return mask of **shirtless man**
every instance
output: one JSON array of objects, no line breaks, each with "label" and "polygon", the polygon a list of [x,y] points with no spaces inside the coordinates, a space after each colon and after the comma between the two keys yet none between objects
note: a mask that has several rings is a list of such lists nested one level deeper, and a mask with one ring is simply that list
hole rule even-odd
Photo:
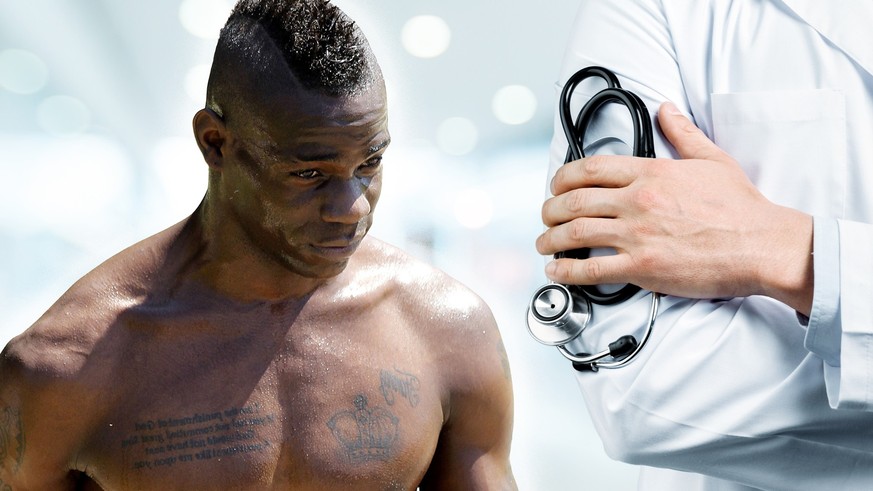
[{"label": "shirtless man", "polygon": [[0,490],[337,489],[515,489],[509,457],[512,420],[512,394],[507,362],[493,317],[479,298],[447,276],[366,235],[380,191],[382,155],[389,142],[384,82],[363,35],[345,15],[323,0],[243,1],[235,8],[218,43],[204,109],[193,117],[194,134],[210,171],[205,199],[188,219],[119,253],[81,279],[29,329],[8,343],[0,361]]}]

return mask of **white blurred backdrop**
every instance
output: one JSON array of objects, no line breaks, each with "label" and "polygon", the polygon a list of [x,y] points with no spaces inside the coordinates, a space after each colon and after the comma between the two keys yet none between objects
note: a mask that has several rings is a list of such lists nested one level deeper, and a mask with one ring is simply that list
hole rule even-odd
[{"label": "white blurred backdrop", "polygon": [[[591,425],[571,369],[555,349],[539,345],[528,334],[523,322],[529,294],[544,281],[543,262],[532,245],[541,228],[539,211],[544,191],[555,96],[554,85],[577,0],[478,2],[466,0],[334,0],[361,25],[383,67],[388,86],[392,146],[386,154],[383,193],[372,234],[438,266],[477,291],[491,307],[499,323],[513,370],[516,418],[512,460],[520,490],[635,489],[637,468],[608,460]],[[76,279],[120,249],[184,218],[194,209],[205,191],[206,169],[191,135],[190,118],[203,104],[206,78],[217,33],[232,6],[231,0],[152,0],[145,2],[102,0],[0,0],[0,325],[0,345],[32,324]]]}]

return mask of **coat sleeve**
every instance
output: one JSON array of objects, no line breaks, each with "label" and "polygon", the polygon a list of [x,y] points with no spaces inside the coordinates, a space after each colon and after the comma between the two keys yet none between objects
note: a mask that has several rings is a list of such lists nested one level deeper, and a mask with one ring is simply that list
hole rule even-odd
[{"label": "coat sleeve", "polygon": [[808,325],[805,346],[824,360],[824,374],[830,406],[836,409],[873,411],[873,302],[870,297],[873,287],[873,225],[853,221],[816,217],[814,246],[815,280],[815,298]]},{"label": "coat sleeve", "polygon": [[[836,481],[848,488],[873,483],[873,412],[833,410],[823,374],[835,369],[805,347],[806,330],[793,310],[774,300],[762,297],[704,300],[664,297],[651,339],[635,361],[620,369],[577,373],[577,380],[608,455],[627,462],[709,475],[763,489],[818,489],[832,487]],[[582,1],[564,60],[558,87],[575,71],[589,65],[602,65],[614,71],[625,86],[641,97],[653,115],[662,101],[671,100],[713,139],[711,88],[707,83],[706,60],[689,60],[691,49],[677,41],[671,28],[700,33],[699,43],[706,43],[706,26],[716,18],[708,11],[715,2],[684,2],[670,6],[688,10],[684,18],[698,22],[671,26],[677,19],[656,0]],[[640,334],[647,318],[650,298],[644,294],[616,307],[595,306],[592,321],[575,350],[594,353],[624,334]],[[597,153],[627,153],[629,125],[621,107],[608,107],[591,127],[585,148]],[[562,163],[567,144],[557,123],[551,149],[550,176]],[[854,348],[861,360],[873,366],[873,343]],[[662,158],[676,154],[658,133],[655,152]],[[599,88],[584,85],[579,89],[574,111]],[[846,359],[846,325],[842,325],[843,364]],[[848,229],[841,223],[839,235],[843,241]],[[855,249],[873,244],[870,236]],[[873,278],[868,270],[854,272],[869,278]],[[847,305],[844,293],[840,309]],[[848,278],[840,277],[844,289]]]}]

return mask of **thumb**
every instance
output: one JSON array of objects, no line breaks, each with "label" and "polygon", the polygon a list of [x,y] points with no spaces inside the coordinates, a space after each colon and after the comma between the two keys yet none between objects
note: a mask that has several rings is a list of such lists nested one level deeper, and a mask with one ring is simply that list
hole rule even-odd
[{"label": "thumb", "polygon": [[723,151],[686,117],[680,111],[672,102],[665,102],[659,107],[658,119],[661,130],[677,151],[682,159],[701,159],[721,161],[727,159],[732,160],[730,156]]}]

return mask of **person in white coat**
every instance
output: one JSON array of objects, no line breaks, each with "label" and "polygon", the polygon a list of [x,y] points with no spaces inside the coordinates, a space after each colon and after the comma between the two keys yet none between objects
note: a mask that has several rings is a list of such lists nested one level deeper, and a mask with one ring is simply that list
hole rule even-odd
[{"label": "person in white coat", "polygon": [[[582,247],[613,248],[615,255],[548,261],[546,276],[565,284],[632,283],[664,294],[650,341],[635,360],[620,369],[577,373],[578,382],[608,455],[641,466],[640,489],[774,489],[873,489],[873,33],[873,1],[858,0],[830,3],[813,0],[582,0],[565,56],[559,86],[581,67],[599,65],[614,70],[623,86],[641,96],[657,123],[656,160],[628,157],[629,119],[623,107],[609,104],[599,115],[585,142],[588,157],[562,166],[567,145],[559,125],[551,146],[550,197],[543,206],[544,234],[537,239],[537,250],[544,255]],[[621,335],[640,333],[651,301],[645,292],[618,306],[595,306],[591,323],[572,350],[596,352]],[[573,111],[601,87],[588,81],[578,88]]]}]

